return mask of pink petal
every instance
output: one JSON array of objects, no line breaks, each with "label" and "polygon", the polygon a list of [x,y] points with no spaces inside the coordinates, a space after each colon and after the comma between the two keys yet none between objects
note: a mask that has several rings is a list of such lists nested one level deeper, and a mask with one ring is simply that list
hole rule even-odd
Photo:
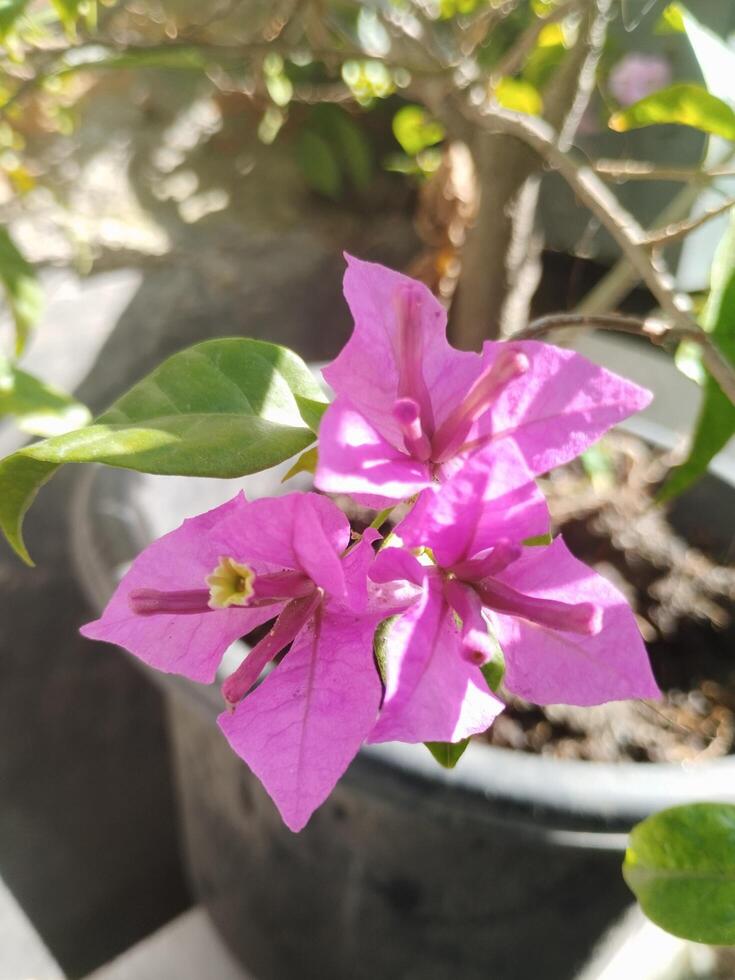
[{"label": "pink petal", "polygon": [[518,445],[532,473],[541,474],[576,457],[614,425],[649,404],[651,393],[589,361],[575,352],[535,341],[515,342],[488,342],[483,347],[482,357],[486,367],[510,347],[526,355],[531,363],[528,371],[508,385],[479,420],[469,440],[482,438],[492,433],[494,446],[504,439],[511,439]]},{"label": "pink petal", "polygon": [[380,702],[381,684],[373,659],[374,618],[332,613],[327,607],[299,636],[281,664],[233,712],[220,715],[219,724],[233,749],[260,779],[291,831],[303,829],[315,809],[324,801],[347,768],[374,723]]},{"label": "pink petal", "polygon": [[499,445],[487,447],[469,457],[458,472],[435,490],[425,491],[396,531],[408,547],[431,546],[441,567],[448,568],[502,541],[521,541],[549,532],[549,518],[545,499],[532,480],[527,467],[517,448],[509,441]]},{"label": "pink petal", "polygon": [[299,569],[313,577],[312,572],[318,574],[318,564],[321,559],[326,563],[323,571],[330,583],[338,588],[339,571],[326,553],[338,556],[349,544],[349,522],[341,510],[329,499],[318,494],[291,493],[280,497],[259,499],[247,504],[247,511],[240,515],[234,515],[216,528],[215,534],[220,552],[248,563],[259,563],[271,569]]},{"label": "pink petal", "polygon": [[402,292],[408,290],[415,299],[414,306],[420,350],[417,357],[437,424],[441,421],[482,368],[479,355],[453,349],[446,340],[446,312],[426,286],[406,276],[377,264],[346,256],[348,265],[344,281],[344,292],[355,322],[354,333],[335,361],[324,370],[323,374],[338,396],[348,397],[354,406],[386,440],[395,446],[403,448],[402,434],[392,414],[395,401],[399,398],[399,308],[396,301]]},{"label": "pink petal", "polygon": [[[368,581],[368,574],[374,563],[376,555],[371,545],[382,537],[377,531],[368,527],[363,533],[360,541],[350,548],[342,560],[342,566],[346,587],[345,597],[339,603],[339,607],[343,605],[354,612],[364,612],[368,607],[369,600]],[[331,608],[337,608],[336,604]]]},{"label": "pink petal", "polygon": [[408,742],[439,741],[454,742],[487,729],[504,705],[490,692],[479,668],[463,658],[460,635],[452,612],[444,600],[438,577],[427,577],[427,586],[420,598],[390,629],[385,644],[385,696],[379,720],[367,740],[373,742],[397,740]]},{"label": "pink petal", "polygon": [[[324,526],[323,519],[329,511],[328,522],[333,518],[331,508],[337,508],[330,500],[330,509],[324,507],[325,498],[313,493],[299,495],[296,500],[297,508],[293,522],[293,548],[299,567],[319,586],[334,596],[344,596],[346,589],[344,574],[338,552],[330,539],[329,528]],[[342,522],[340,521],[339,544],[342,540]]]},{"label": "pink petal", "polygon": [[514,693],[536,704],[562,703],[588,705],[629,698],[659,698],[660,694],[633,613],[622,594],[609,582],[572,556],[559,536],[549,547],[526,548],[523,556],[497,576],[498,580],[525,594],[570,603],[591,602],[602,610],[602,628],[596,635],[588,636],[539,626],[511,616],[491,612],[491,622],[506,659],[505,685]]},{"label": "pink petal", "polygon": [[327,492],[376,495],[387,500],[402,500],[430,485],[431,479],[427,465],[414,459],[385,440],[358,410],[345,398],[337,398],[327,410],[320,425],[318,463],[315,479],[316,487]]},{"label": "pink petal", "polygon": [[283,605],[251,609],[235,608],[185,615],[164,613],[141,616],[133,613],[128,600],[130,591],[151,588],[163,591],[206,589],[205,578],[216,566],[222,553],[215,536],[219,527],[230,520],[243,521],[251,506],[240,493],[231,501],[197,517],[187,520],[177,529],[155,541],[138,556],[116,590],[100,618],[81,628],[83,636],[116,644],[126,649],[149,665],[164,672],[177,673],[199,682],[212,683],[223,653],[237,639],[278,613]]}]

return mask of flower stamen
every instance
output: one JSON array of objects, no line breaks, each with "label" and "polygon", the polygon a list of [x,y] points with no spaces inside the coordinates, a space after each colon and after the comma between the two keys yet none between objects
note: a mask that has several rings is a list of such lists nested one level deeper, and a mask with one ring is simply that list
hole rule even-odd
[{"label": "flower stamen", "polygon": [[486,411],[501,392],[505,388],[514,380],[529,370],[530,362],[526,354],[516,350],[504,350],[496,359],[476,380],[463,400],[440,426],[432,440],[432,459],[437,463],[443,462],[460,451],[477,419]]},{"label": "flower stamen", "polygon": [[227,556],[220,556],[218,565],[205,580],[209,588],[209,606],[213,609],[223,609],[234,605],[245,606],[254,592],[255,572],[247,565]]}]

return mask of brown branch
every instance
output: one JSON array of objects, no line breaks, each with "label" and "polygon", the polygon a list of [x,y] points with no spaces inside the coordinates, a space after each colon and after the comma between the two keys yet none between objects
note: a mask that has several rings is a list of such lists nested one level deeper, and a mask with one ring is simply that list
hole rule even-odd
[{"label": "brown branch", "polygon": [[532,340],[539,339],[557,330],[568,329],[598,329],[625,333],[643,337],[660,348],[668,343],[678,343],[685,340],[692,341],[701,348],[703,364],[719,384],[726,396],[735,406],[735,368],[726,360],[707,333],[693,321],[691,326],[671,326],[662,320],[652,317],[646,319],[616,314],[603,314],[595,315],[567,313],[545,315],[534,320],[523,330],[514,335],[511,339]]},{"label": "brown branch", "polygon": [[485,101],[477,107],[465,103],[465,110],[476,123],[489,132],[504,133],[515,136],[535,150],[545,162],[565,179],[578,198],[609,232],[639,276],[654,296],[665,314],[675,326],[688,329],[693,326],[700,330],[691,316],[689,298],[678,295],[674,289],[673,279],[661,258],[651,253],[645,243],[646,232],[588,165],[578,162],[572,155],[561,150],[558,145],[558,135],[544,120],[500,108]]},{"label": "brown branch", "polygon": [[666,181],[677,182],[695,182],[705,184],[718,177],[735,176],[735,169],[727,166],[713,167],[708,169],[679,167],[663,167],[653,162],[641,161],[622,161],[607,159],[599,159],[590,164],[594,172],[600,177],[617,181],[632,180]]},{"label": "brown branch", "polygon": [[672,223],[658,230],[648,233],[644,243],[650,247],[663,247],[680,240],[713,218],[724,213],[735,206],[735,196],[712,208],[708,209],[699,216]]}]

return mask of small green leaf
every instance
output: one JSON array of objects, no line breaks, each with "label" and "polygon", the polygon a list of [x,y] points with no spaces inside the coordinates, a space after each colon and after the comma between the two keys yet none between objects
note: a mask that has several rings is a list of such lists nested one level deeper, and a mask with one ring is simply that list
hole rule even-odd
[{"label": "small green leaf", "polygon": [[307,182],[315,191],[333,199],[338,199],[342,189],[342,176],[335,153],[323,137],[310,130],[306,129],[300,135],[296,150],[296,159]]},{"label": "small green leaf", "polygon": [[371,146],[362,129],[356,122],[352,116],[339,106],[331,104],[321,104],[313,108],[308,121],[308,128],[315,133],[327,144],[334,155],[341,173],[358,192],[364,192],[371,182],[374,171],[374,160]]},{"label": "small green leaf", "polygon": [[609,127],[618,132],[659,124],[676,124],[690,126],[699,130],[735,141],[735,112],[731,107],[699,85],[687,83],[679,83],[660,90],[613,114],[609,121]]},{"label": "small green leaf", "polygon": [[3,371],[0,381],[0,416],[11,415],[16,417],[20,429],[33,435],[50,436],[66,433],[87,424],[91,418],[89,410],[74,398],[20,369],[9,366],[9,371]]},{"label": "small green leaf", "polygon": [[39,487],[50,478],[58,465],[69,462],[100,462],[148,473],[232,478],[263,470],[291,457],[314,442],[314,434],[305,416],[316,415],[324,396],[308,367],[291,350],[261,341],[233,338],[203,342],[170,357],[111,406],[93,425],[24,448],[0,462],[0,526],[16,551],[29,562],[22,538],[22,520]]},{"label": "small green leaf", "polygon": [[468,746],[470,739],[466,738],[456,743],[442,742],[425,742],[424,744],[438,763],[445,768],[450,769],[454,768]]},{"label": "small green leaf", "polygon": [[282,483],[303,472],[315,474],[318,460],[318,454],[317,447],[315,446],[308,449],[303,453],[299,457],[283,477],[281,481]]},{"label": "small green leaf", "polygon": [[497,646],[497,651],[495,656],[488,662],[482,666],[481,671],[488,686],[493,693],[498,693],[504,678],[506,667],[504,655],[498,643]]},{"label": "small green leaf", "polygon": [[551,544],[553,540],[552,534],[550,533],[534,536],[523,541],[523,545],[528,547],[547,546]]},{"label": "small green leaf", "polygon": [[398,110],[392,120],[392,127],[395,138],[405,152],[411,157],[417,156],[421,151],[442,141],[445,136],[445,132],[441,124],[432,118],[423,107],[416,105],[407,105]]},{"label": "small green leaf", "polygon": [[676,3],[670,3],[662,12],[654,30],[655,34],[685,33],[685,27],[683,13],[681,7]]},{"label": "small green leaf", "polygon": [[623,867],[623,875],[647,916],[660,927],[677,936],[696,942],[720,945],[735,945],[735,806],[722,803],[697,803],[670,808],[648,818],[632,829]]},{"label": "small green leaf", "polygon": [[[735,408],[714,379],[708,374],[704,386],[704,396],[694,431],[687,461],[672,470],[657,499],[664,502],[677,496],[704,474],[715,455],[723,449],[735,432]],[[721,352],[731,363],[735,365],[735,214],[716,252],[711,273],[711,290],[701,317],[702,326],[711,333],[713,340]]]},{"label": "small green leaf", "polygon": [[0,227],[0,280],[14,321],[16,338],[15,343],[16,357],[21,354],[25,346],[29,332],[39,317],[42,306],[42,293],[32,266],[28,263],[16,246],[7,230]]},{"label": "small green leaf", "polygon": [[22,15],[29,0],[0,0],[0,40],[5,40],[13,30],[18,20]]},{"label": "small green leaf", "polygon": [[498,103],[505,108],[518,112],[531,115],[540,115],[543,107],[541,96],[537,89],[529,81],[507,77],[500,79],[493,91],[494,96]]},{"label": "small green leaf", "polygon": [[51,4],[55,10],[68,35],[73,35],[80,12],[80,8],[84,5],[82,0],[51,0]]}]

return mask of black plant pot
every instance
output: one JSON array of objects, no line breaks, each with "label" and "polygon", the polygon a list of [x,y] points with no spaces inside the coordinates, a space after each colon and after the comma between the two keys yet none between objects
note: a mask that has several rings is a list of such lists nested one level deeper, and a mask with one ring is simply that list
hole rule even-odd
[{"label": "black plant pot", "polygon": [[[620,862],[631,823],[665,806],[694,799],[735,799],[735,757],[691,768],[665,764],[605,764],[551,759],[473,743],[454,772],[440,770],[422,746],[388,745],[365,748],[331,796],[299,836],[289,833],[257,780],[228,747],[214,721],[221,708],[220,693],[169,676],[154,675],[167,694],[186,864],[197,897],[205,903],[224,938],[258,980],[455,980],[571,980],[599,937],[631,898],[621,879]],[[249,495],[284,491],[273,472],[243,481],[196,481],[148,477],[100,469],[84,473],[76,499],[74,551],[83,586],[94,604],[101,608],[125,565],[149,539],[177,525],[183,517],[224,501],[244,484]],[[710,480],[707,506],[735,515],[735,480]],[[702,506],[694,493],[688,506],[696,519]]]}]

